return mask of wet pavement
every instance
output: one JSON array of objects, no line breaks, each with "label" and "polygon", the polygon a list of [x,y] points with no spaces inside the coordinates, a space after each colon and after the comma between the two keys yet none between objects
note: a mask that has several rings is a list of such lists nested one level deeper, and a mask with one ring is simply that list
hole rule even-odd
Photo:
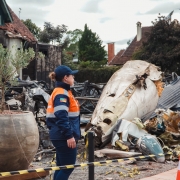
[{"label": "wet pavement", "polygon": [[173,169],[162,173],[149,177],[147,177],[139,180],[176,180],[177,172],[178,169],[176,168]]}]

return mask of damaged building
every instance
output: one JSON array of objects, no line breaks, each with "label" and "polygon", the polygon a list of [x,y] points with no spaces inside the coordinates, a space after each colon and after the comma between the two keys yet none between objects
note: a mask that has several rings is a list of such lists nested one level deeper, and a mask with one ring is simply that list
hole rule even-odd
[{"label": "damaged building", "polygon": [[[36,38],[34,36],[29,30],[17,16],[7,4],[5,0],[1,0],[3,1],[0,1],[0,42],[3,46],[3,47],[7,48],[13,53],[20,48],[21,44],[22,45],[24,49],[29,49],[27,48],[32,47],[36,53],[41,52],[45,55],[45,59],[40,59],[36,56],[25,69],[21,70],[18,72],[20,79],[26,80],[28,76],[31,80],[42,80],[47,81],[50,85],[50,82],[48,76],[49,72],[53,71],[56,66],[61,64],[61,47],[59,46],[43,43],[38,42]],[[15,46],[17,49],[12,48]]]}]

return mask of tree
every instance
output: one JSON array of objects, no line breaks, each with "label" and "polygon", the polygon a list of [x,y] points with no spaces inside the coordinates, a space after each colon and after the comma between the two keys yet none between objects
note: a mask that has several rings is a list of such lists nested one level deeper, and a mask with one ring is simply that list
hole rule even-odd
[{"label": "tree", "polygon": [[67,34],[69,38],[69,44],[67,48],[66,47],[66,51],[69,51],[73,53],[77,53],[78,51],[78,44],[80,39],[81,39],[83,32],[83,31],[79,29],[76,29],[72,31],[71,30],[67,32]]},{"label": "tree", "polygon": [[104,46],[102,46],[102,42],[97,34],[92,32],[87,26],[87,24],[85,24],[84,31],[80,40],[79,41],[78,49],[79,48],[78,58],[82,61],[100,61],[105,59],[107,53],[106,52],[104,49]]},{"label": "tree", "polygon": [[77,57],[79,49],[78,50],[78,46],[79,40],[82,36],[83,31],[79,29],[76,29],[72,31],[71,30],[66,33],[67,37],[69,40],[68,44],[64,49],[64,50],[62,54],[62,63],[68,65],[71,63],[72,63],[72,61],[73,57]]},{"label": "tree", "polygon": [[141,59],[152,63],[156,65],[161,67],[161,69],[167,73],[175,72],[179,74],[180,74],[179,63],[180,65],[180,24],[176,21],[169,22],[162,16],[155,21],[157,22],[152,22],[153,24],[152,29],[148,37],[147,42],[144,42],[140,48],[133,54],[133,59]]},{"label": "tree", "polygon": [[83,32],[81,29],[76,29],[72,31],[71,30],[67,32],[67,35],[69,35],[70,41],[71,43],[75,43],[79,42],[79,41],[82,36]]},{"label": "tree", "polygon": [[64,34],[67,32],[67,26],[63,25],[65,24],[59,25],[58,24],[55,28],[50,22],[45,22],[44,25],[44,30],[40,33],[40,37],[39,39],[40,41],[45,43],[49,43],[51,42],[52,44],[57,43],[60,45],[63,45],[65,41],[67,44],[68,39],[63,39]]},{"label": "tree", "polygon": [[25,20],[21,20],[26,26],[34,36],[38,39],[39,39],[39,35],[41,31],[41,29],[37,26],[35,26],[37,25],[30,20],[32,19],[27,19],[24,21]]},{"label": "tree", "polygon": [[8,81],[11,85],[15,81],[14,77],[17,72],[22,68],[25,68],[29,63],[35,56],[35,53],[33,49],[31,48],[24,50],[23,49],[22,45],[20,49],[21,50],[17,50],[14,55],[13,57],[12,52],[5,48],[4,49],[1,43],[0,45],[0,78],[1,96],[0,109],[0,113],[4,110],[5,98],[5,93]]},{"label": "tree", "polygon": [[128,46],[131,44],[132,40],[128,40],[127,43]]}]

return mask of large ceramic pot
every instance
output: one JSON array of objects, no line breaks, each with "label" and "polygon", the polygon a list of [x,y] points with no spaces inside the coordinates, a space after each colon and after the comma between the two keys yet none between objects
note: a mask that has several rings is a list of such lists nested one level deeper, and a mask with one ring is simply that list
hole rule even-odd
[{"label": "large ceramic pot", "polygon": [[27,169],[29,165],[32,161],[38,149],[39,143],[39,134],[37,125],[34,116],[31,112],[27,111],[19,113],[13,112],[12,112],[5,114],[0,114],[0,172],[20,170]]}]

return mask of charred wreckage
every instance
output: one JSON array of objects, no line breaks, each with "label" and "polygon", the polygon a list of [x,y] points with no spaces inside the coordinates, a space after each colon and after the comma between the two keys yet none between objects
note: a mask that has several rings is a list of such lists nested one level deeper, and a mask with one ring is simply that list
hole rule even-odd
[{"label": "charred wreckage", "polygon": [[[49,88],[48,84],[44,81],[21,80],[17,80],[16,85],[7,84],[5,97],[6,103],[6,108],[7,110],[30,111],[34,114],[38,128],[39,132],[39,142],[40,142],[38,151],[35,160],[41,160],[41,154],[55,150],[49,138],[49,134],[48,129],[46,125],[46,110],[48,101],[53,89]],[[89,81],[85,81],[84,83],[76,83],[71,89],[75,97],[79,97],[79,101],[81,108],[81,114],[86,116],[81,118],[81,124],[87,123],[89,118],[93,111],[96,105],[98,98],[100,95],[104,85],[99,86],[93,83],[89,83]],[[80,98],[86,96],[86,98]],[[96,98],[95,102],[93,98]]]},{"label": "charred wreckage", "polygon": [[[89,115],[89,119],[84,122],[87,124],[84,131],[93,131],[95,135],[95,146],[101,150],[95,151],[95,155],[99,157],[112,155],[109,156],[112,158],[117,158],[124,157],[125,153],[128,157],[140,154],[148,155],[152,154],[156,155],[155,161],[159,162],[163,162],[166,160],[173,160],[177,159],[180,152],[180,112],[180,77],[174,73],[168,78],[163,77],[159,67],[147,62],[139,60],[132,61],[128,61],[122,68],[115,72],[106,84],[100,85],[87,82],[75,84],[71,89],[75,97],[79,100],[81,109],[81,123],[84,123],[83,116],[85,114]],[[18,85],[15,86],[7,85],[6,100],[7,108],[13,110],[27,110],[33,112],[39,129],[40,141],[38,156],[42,152],[54,150],[54,147],[49,139],[48,130],[46,126],[46,108],[48,100],[52,91],[44,81],[18,81]],[[104,147],[110,143],[111,148],[106,148]],[[158,156],[161,152],[165,156]]]},{"label": "charred wreckage", "polygon": [[[90,121],[87,125],[85,131],[94,131],[95,135],[95,145],[98,147],[103,148],[110,143],[113,150],[108,149],[104,149],[96,151],[96,154],[100,154],[106,156],[110,154],[114,157],[113,153],[117,155],[117,150],[119,150],[119,157],[122,157],[122,151],[130,152],[137,151],[145,155],[153,154],[156,155],[155,161],[159,162],[163,162],[166,160],[170,160],[177,159],[180,152],[179,139],[180,141],[180,115],[179,110],[180,104],[180,95],[179,97],[180,89],[180,78],[173,72],[171,82],[167,77],[165,80],[159,67],[144,61],[138,60],[129,61],[120,69],[114,73],[107,83],[101,95]],[[158,156],[162,153],[165,156]]]}]

